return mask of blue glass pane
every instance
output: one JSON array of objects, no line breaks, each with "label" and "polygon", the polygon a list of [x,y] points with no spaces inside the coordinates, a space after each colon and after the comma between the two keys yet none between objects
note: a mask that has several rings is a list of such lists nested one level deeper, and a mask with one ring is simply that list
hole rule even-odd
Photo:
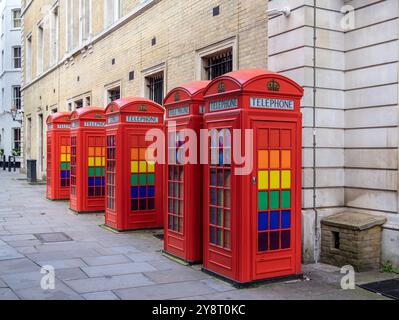
[{"label": "blue glass pane", "polygon": [[145,198],[147,195],[147,187],[143,186],[145,187],[140,187],[140,198]]},{"label": "blue glass pane", "polygon": [[138,187],[131,187],[131,198],[138,198]]},{"label": "blue glass pane", "polygon": [[88,182],[89,187],[91,187],[95,186],[95,178],[89,177]]},{"label": "blue glass pane", "polygon": [[155,187],[153,186],[149,186],[148,189],[148,197],[154,197],[155,195]]},{"label": "blue glass pane", "polygon": [[70,171],[66,171],[67,178],[70,179]]},{"label": "blue glass pane", "polygon": [[219,151],[219,165],[222,166],[224,164],[223,159],[223,149],[222,149],[220,150]]},{"label": "blue glass pane", "polygon": [[280,229],[279,228],[279,212],[277,211],[273,211],[272,213],[271,211],[270,228],[272,230]]},{"label": "blue glass pane", "polygon": [[95,180],[95,185],[97,186],[101,186],[102,184],[102,179],[100,177],[96,177]]},{"label": "blue glass pane", "polygon": [[61,173],[61,179],[66,179],[67,177],[67,171],[62,170]]},{"label": "blue glass pane", "polygon": [[291,228],[291,211],[283,211],[282,214],[282,229],[287,229]]},{"label": "blue glass pane", "polygon": [[260,212],[258,218],[258,231],[264,231],[268,230],[268,213],[266,212]]}]

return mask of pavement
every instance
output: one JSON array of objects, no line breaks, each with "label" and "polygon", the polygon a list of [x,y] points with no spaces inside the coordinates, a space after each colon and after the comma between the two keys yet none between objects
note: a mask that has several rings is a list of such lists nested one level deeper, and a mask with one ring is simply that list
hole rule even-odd
[{"label": "pavement", "polygon": [[[161,231],[134,232],[126,234],[119,234],[100,228],[104,221],[104,215],[75,215],[68,209],[68,202],[52,202],[45,199],[45,185],[29,185],[22,174],[0,171],[0,300],[121,300],[171,300],[176,299],[189,300],[193,299],[206,300],[372,300],[385,298],[357,287],[353,290],[342,290],[340,284],[343,276],[338,268],[322,264],[304,265],[305,281],[292,281],[275,284],[261,285],[245,289],[238,289],[227,283],[201,272],[201,266],[188,267],[170,260],[161,254],[163,243],[153,235]],[[393,274],[384,274],[377,272],[356,274],[357,283],[372,282],[378,280],[393,278]],[[47,243],[37,238],[36,234],[65,233],[72,241]],[[43,267],[48,266],[54,268],[54,289],[48,279],[46,273],[41,273]]]}]

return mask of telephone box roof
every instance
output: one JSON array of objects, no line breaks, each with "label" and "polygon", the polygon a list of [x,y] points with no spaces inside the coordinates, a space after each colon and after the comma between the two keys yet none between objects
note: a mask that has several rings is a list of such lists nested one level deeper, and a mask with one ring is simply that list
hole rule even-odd
[{"label": "telephone box roof", "polygon": [[46,123],[48,124],[55,123],[66,123],[70,122],[71,116],[71,112],[57,112],[59,113],[55,113],[48,116],[47,119]]},{"label": "telephone box roof", "polygon": [[89,106],[81,108],[80,108],[71,113],[71,119],[81,119],[87,117],[92,118],[90,117],[94,114],[98,114],[99,113],[103,115],[105,114],[105,109],[95,106]]},{"label": "telephone box roof", "polygon": [[131,106],[143,104],[151,106],[154,109],[159,111],[160,112],[164,113],[165,109],[160,105],[153,101],[146,98],[140,97],[126,97],[114,101],[109,104],[105,110],[106,114],[122,112],[137,111],[135,110],[129,110]]}]

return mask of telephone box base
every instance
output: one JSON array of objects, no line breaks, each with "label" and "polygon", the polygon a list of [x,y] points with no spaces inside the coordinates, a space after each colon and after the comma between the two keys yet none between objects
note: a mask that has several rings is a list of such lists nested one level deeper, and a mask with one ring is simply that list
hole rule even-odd
[{"label": "telephone box base", "polygon": [[54,202],[62,202],[69,201],[69,198],[54,199],[52,199],[48,197],[45,198],[48,200]]},{"label": "telephone box base", "polygon": [[254,281],[246,282],[240,282],[226,277],[210,270],[203,268],[202,267],[201,271],[207,274],[215,277],[221,280],[231,284],[238,289],[244,289],[252,286],[259,285],[279,283],[288,281],[299,280],[304,280],[304,275],[301,273],[302,274],[284,276],[258,280]]},{"label": "telephone box base", "polygon": [[192,261],[186,260],[180,257],[168,252],[164,250],[162,250],[162,254],[169,259],[183,265],[190,266],[198,265],[202,264],[202,260],[200,261]]},{"label": "telephone box base", "polygon": [[104,210],[100,211],[102,210],[86,211],[78,211],[71,208],[69,208],[70,212],[71,210],[73,214],[78,215],[83,215],[88,214],[86,215],[95,214],[104,214],[105,212]]},{"label": "telephone box base", "polygon": [[163,227],[160,226],[158,227],[142,228],[138,229],[118,229],[104,224],[100,226],[106,230],[116,233],[122,233],[137,232],[148,231],[163,230]]}]

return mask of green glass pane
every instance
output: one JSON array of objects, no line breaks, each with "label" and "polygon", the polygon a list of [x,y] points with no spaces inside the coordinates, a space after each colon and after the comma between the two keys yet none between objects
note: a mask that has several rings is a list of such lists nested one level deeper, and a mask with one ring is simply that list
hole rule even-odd
[{"label": "green glass pane", "polygon": [[95,175],[95,168],[93,167],[89,167],[88,172],[89,177],[94,177]]},{"label": "green glass pane", "polygon": [[105,168],[102,168],[102,176],[105,176]]},{"label": "green glass pane", "polygon": [[218,209],[218,226],[223,226],[223,209]]},{"label": "green glass pane", "polygon": [[258,198],[259,210],[264,211],[264,210],[268,210],[268,192],[263,191],[258,193]]},{"label": "green glass pane", "polygon": [[71,165],[70,165],[69,161],[67,164],[66,162],[67,168],[66,170],[70,170]]},{"label": "green glass pane", "polygon": [[148,185],[155,185],[155,175],[153,174],[149,174],[148,177]]},{"label": "green glass pane", "polygon": [[102,168],[98,167],[95,169],[96,175],[97,177],[101,177],[102,175]]},{"label": "green glass pane", "polygon": [[137,186],[138,184],[138,175],[136,174],[132,174],[131,177],[131,185],[133,186]]},{"label": "green glass pane", "polygon": [[280,205],[280,201],[279,191],[272,191],[270,195],[270,209],[279,209]]},{"label": "green glass pane", "polygon": [[282,191],[282,208],[285,209],[291,208],[291,192],[289,191]]},{"label": "green glass pane", "polygon": [[63,162],[61,162],[61,170],[67,170],[67,163]]},{"label": "green glass pane", "polygon": [[139,177],[140,186],[141,184],[142,186],[147,184],[147,175],[145,174],[140,174]]}]

